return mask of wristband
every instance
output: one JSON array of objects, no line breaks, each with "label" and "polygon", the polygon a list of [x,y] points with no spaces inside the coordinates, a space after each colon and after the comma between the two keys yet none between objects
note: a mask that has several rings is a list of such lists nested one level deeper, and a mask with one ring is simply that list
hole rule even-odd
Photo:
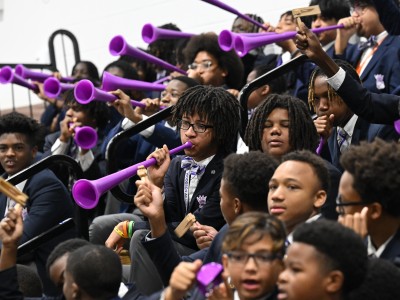
[{"label": "wristband", "polygon": [[116,226],[115,225],[114,230],[117,234],[123,238],[126,238],[121,230]]},{"label": "wristband", "polygon": [[124,221],[122,224],[122,231],[125,238],[126,238],[130,237],[128,235],[127,223],[130,221]]},{"label": "wristband", "polygon": [[129,238],[131,238],[133,234],[133,227],[135,222],[134,221],[130,221],[128,224],[128,234]]}]

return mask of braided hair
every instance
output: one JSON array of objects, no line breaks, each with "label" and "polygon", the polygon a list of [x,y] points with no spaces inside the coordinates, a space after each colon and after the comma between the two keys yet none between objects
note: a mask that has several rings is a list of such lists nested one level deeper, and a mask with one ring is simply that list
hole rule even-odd
[{"label": "braided hair", "polygon": [[[314,92],[315,88],[315,81],[318,76],[327,77],[326,73],[319,67],[317,66],[313,71],[310,77],[308,91],[308,102],[310,109],[316,111],[315,102],[315,96]],[[361,84],[363,84],[359,76],[353,66],[346,61],[338,59],[335,59],[336,64],[340,67],[351,77]],[[332,103],[332,102],[336,102],[340,105],[344,105],[344,102],[338,95],[331,85],[328,84],[328,101]]]},{"label": "braided hair", "polygon": [[190,117],[197,113],[201,119],[207,120],[207,122],[213,125],[213,138],[217,143],[219,151],[225,156],[233,152],[236,146],[239,129],[241,128],[240,121],[240,112],[241,106],[234,96],[222,88],[199,85],[188,89],[182,94],[174,108],[172,120],[174,124],[185,115]]},{"label": "braided hair", "polygon": [[319,142],[319,137],[309,111],[305,103],[299,99],[289,95],[270,94],[262,104],[257,107],[247,126],[244,139],[246,143],[251,151],[262,151],[261,140],[262,142],[265,121],[273,110],[279,108],[288,110],[289,122],[289,142],[291,150],[306,150],[315,151]]}]

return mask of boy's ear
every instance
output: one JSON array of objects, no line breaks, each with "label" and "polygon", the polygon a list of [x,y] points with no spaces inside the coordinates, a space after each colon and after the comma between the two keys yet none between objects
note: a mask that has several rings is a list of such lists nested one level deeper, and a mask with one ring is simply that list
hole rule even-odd
[{"label": "boy's ear", "polygon": [[223,254],[222,258],[222,262],[224,270],[224,272],[228,278],[230,275],[228,269],[229,262],[228,260],[228,256],[225,254]]},{"label": "boy's ear", "polygon": [[238,215],[242,213],[243,213],[243,207],[240,200],[238,200],[240,199],[236,197],[233,199],[234,211],[236,215]]},{"label": "boy's ear", "polygon": [[72,291],[72,295],[73,299],[79,299],[81,294],[81,292],[78,285],[74,282],[73,282],[71,287]]},{"label": "boy's ear", "polygon": [[314,205],[313,203],[314,208],[319,209],[323,206],[326,200],[327,196],[327,195],[326,191],[322,190],[318,190],[316,194],[314,200]]},{"label": "boy's ear", "polygon": [[328,294],[331,294],[338,293],[343,289],[344,277],[343,273],[341,271],[337,270],[332,270],[334,271],[329,272],[327,276],[324,281],[325,289]]},{"label": "boy's ear", "polygon": [[269,85],[265,85],[262,87],[261,94],[263,96],[267,96],[270,91],[270,89]]},{"label": "boy's ear", "polygon": [[377,202],[373,202],[368,208],[368,215],[369,215],[371,219],[377,219],[381,216],[383,212],[383,208],[381,204]]}]

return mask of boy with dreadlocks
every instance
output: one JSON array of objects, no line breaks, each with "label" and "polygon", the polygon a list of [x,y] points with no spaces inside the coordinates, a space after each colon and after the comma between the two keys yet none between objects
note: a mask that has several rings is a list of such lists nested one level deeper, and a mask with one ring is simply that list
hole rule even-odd
[{"label": "boy with dreadlocks", "polygon": [[[209,86],[195,86],[185,91],[179,99],[174,109],[172,121],[176,124],[180,134],[182,143],[190,142],[194,145],[189,149],[185,149],[185,156],[177,157],[171,160],[166,146],[153,152],[150,156],[157,160],[157,165],[148,168],[148,175],[150,182],[164,191],[164,203],[165,219],[175,241],[175,246],[181,255],[189,254],[197,250],[196,240],[189,231],[179,239],[173,232],[188,213],[192,213],[200,224],[211,226],[218,230],[223,226],[225,222],[221,212],[219,192],[220,184],[223,168],[223,159],[234,150],[240,126],[240,104],[233,96],[223,89]],[[153,282],[146,280],[146,273],[150,270],[151,260],[134,254],[132,258],[133,271],[130,280],[136,282],[141,292],[146,294],[152,291]],[[141,237],[147,234],[148,230],[135,231],[129,250],[133,251],[140,246]],[[157,236],[157,230],[152,228],[151,236]],[[139,224],[135,223],[134,229],[140,229]],[[146,193],[149,189],[141,189],[141,193]],[[141,197],[140,192],[135,197]]]},{"label": "boy with dreadlocks", "polygon": [[[372,124],[355,114],[351,110],[342,99],[327,82],[328,76],[318,66],[311,75],[309,87],[309,104],[311,109],[312,107],[318,116],[314,122],[318,132],[324,140],[328,151],[322,151],[322,156],[333,163],[339,170],[344,170],[339,162],[341,154],[351,145],[359,144],[361,140],[371,142],[377,137],[387,140],[398,140],[398,135],[392,126],[376,124]],[[335,60],[338,66],[342,68],[346,73],[361,84],[360,79],[355,69],[347,62],[340,60]]]},{"label": "boy with dreadlocks", "polygon": [[[318,145],[318,135],[309,111],[305,103],[298,99],[288,95],[282,95],[272,94],[256,109],[254,114],[250,120],[246,129],[245,137],[245,141],[251,151],[261,151],[269,154],[280,160],[283,155],[296,150],[308,150],[314,152]],[[335,208],[335,202],[341,173],[333,166],[327,162],[331,184],[326,202],[322,208],[322,215],[331,219],[337,219],[337,214]]]}]

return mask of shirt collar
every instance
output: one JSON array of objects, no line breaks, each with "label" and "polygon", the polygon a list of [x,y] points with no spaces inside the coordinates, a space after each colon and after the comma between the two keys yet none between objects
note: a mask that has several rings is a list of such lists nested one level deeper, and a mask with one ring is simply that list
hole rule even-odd
[{"label": "shirt collar", "polygon": [[353,115],[343,128],[343,130],[347,133],[349,137],[352,137],[354,131],[355,125],[357,121],[358,117],[356,114],[353,114]]}]

